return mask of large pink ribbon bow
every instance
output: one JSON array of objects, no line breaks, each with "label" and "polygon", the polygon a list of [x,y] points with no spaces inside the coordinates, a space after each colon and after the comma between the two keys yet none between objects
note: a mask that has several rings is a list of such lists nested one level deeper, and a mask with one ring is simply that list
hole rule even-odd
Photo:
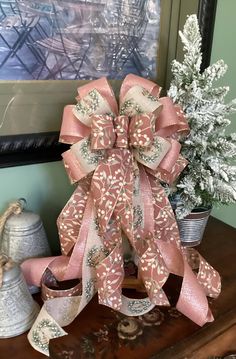
[{"label": "large pink ribbon bow", "polygon": [[[98,292],[99,302],[128,315],[140,315],[149,311],[156,305],[170,305],[163,287],[171,273],[183,277],[182,284],[176,308],[199,325],[213,320],[205,295],[216,297],[220,291],[220,279],[218,273],[195,251],[181,249],[177,224],[163,184],[172,184],[188,162],[180,155],[180,145],[177,139],[190,131],[182,109],[167,97],[159,98],[160,89],[152,82],[134,75],[128,75],[123,82],[120,90],[119,111],[115,96],[105,77],[78,88],[78,104],[65,107],[60,140],[73,146],[63,154],[64,164],[72,183],[77,183],[77,188],[57,219],[61,244],[62,256],[55,259],[49,266],[54,275],[60,280],[75,278],[82,278],[82,293],[70,293],[71,305],[64,306],[67,297],[50,299],[42,315],[50,316],[51,321],[56,318],[56,323],[62,326],[68,324],[55,310],[56,306],[52,304],[57,299],[57,311],[62,303],[71,321],[82,310],[96,292]],[[127,242],[147,292],[147,299],[131,299],[122,294],[124,248]],[[30,335],[32,345],[40,350],[33,341],[33,333],[39,326],[38,321]],[[198,275],[191,270],[198,261]]]}]

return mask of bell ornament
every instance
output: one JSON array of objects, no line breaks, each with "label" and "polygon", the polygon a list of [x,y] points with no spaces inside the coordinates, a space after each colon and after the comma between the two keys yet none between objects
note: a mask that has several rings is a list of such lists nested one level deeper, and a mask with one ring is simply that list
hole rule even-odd
[{"label": "bell ornament", "polygon": [[[51,252],[42,221],[39,215],[30,211],[25,210],[26,203],[26,199],[20,199],[10,204],[1,217],[0,218],[0,252],[4,253],[8,256],[13,259],[13,261],[19,264],[28,258],[41,257],[47,257],[51,255]],[[39,288],[31,285],[29,289],[32,294],[39,292]]]},{"label": "bell ornament", "polygon": [[26,211],[22,205],[22,200],[14,203],[20,203],[22,209],[15,212],[11,212],[9,216],[5,220],[2,232],[2,237],[0,243],[0,251],[6,254],[13,259],[15,263],[20,263],[29,258],[38,257],[43,257],[50,256],[51,252],[44,228],[41,220],[39,215],[30,211]]},{"label": "bell ornament", "polygon": [[1,279],[0,294],[0,339],[12,337],[19,335],[30,329],[39,312],[39,306],[33,299],[30,293],[20,268],[19,265],[10,260],[6,255],[0,253],[0,275]]}]

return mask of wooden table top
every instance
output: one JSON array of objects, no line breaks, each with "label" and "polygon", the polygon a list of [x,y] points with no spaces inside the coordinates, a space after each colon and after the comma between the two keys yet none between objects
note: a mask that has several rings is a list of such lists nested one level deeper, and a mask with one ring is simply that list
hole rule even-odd
[{"label": "wooden table top", "polygon": [[[225,224],[211,217],[208,223],[202,243],[198,248],[203,257],[222,275],[222,292],[218,299],[211,301],[211,307],[215,320],[201,328],[179,313],[173,308],[156,307],[147,315],[131,318],[118,313],[104,306],[97,304],[96,296],[72,323],[63,329],[70,335],[55,339],[50,342],[50,357],[54,359],[72,359],[76,358],[97,359],[135,359],[173,359],[184,358],[183,353],[186,352],[186,358],[190,347],[192,351],[199,343],[212,338],[225,327],[236,323],[236,229]],[[36,351],[28,344],[26,333],[14,338],[0,340],[0,359],[42,359],[46,357]],[[177,283],[170,280],[166,290],[175,293],[176,289],[173,283]],[[170,294],[170,300],[174,301],[175,295]]]}]

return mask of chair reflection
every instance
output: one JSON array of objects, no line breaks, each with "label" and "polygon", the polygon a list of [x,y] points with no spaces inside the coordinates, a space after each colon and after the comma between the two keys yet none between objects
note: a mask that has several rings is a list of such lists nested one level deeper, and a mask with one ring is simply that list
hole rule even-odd
[{"label": "chair reflection", "polygon": [[0,69],[4,73],[6,62],[10,70],[14,72],[17,67],[20,67],[19,71],[25,73],[26,78],[31,78],[37,63],[41,63],[44,62],[43,53],[34,49],[30,44],[36,41],[37,39],[47,35],[40,24],[40,16],[22,12],[18,5],[18,1],[0,1],[0,26],[1,30],[0,35],[1,48],[0,59]]},{"label": "chair reflection", "polygon": [[4,49],[0,54],[0,72],[6,64],[14,66],[14,60],[33,79],[89,79],[104,75],[115,79],[119,73],[121,77],[123,69],[127,64],[135,67],[140,75],[144,69],[140,57],[139,45],[147,25],[147,13],[146,9],[148,0],[129,0],[121,1],[117,0],[107,1],[91,0],[90,2],[73,0],[66,1],[53,0],[49,2],[45,0],[6,0],[0,2],[0,25],[2,29],[0,39]]}]

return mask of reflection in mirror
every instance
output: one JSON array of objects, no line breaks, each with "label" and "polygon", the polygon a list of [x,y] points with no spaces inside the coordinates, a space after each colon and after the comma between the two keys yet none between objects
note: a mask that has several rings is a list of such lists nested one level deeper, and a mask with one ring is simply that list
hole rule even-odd
[{"label": "reflection in mirror", "polygon": [[49,1],[43,0],[5,0],[0,2],[0,80],[12,80],[65,79],[70,80],[79,79],[86,80],[106,76],[113,79],[124,78],[126,74],[133,73],[145,77],[157,78],[157,63],[156,59],[160,26],[160,0],[92,0],[88,2],[84,0],[53,0]]}]

